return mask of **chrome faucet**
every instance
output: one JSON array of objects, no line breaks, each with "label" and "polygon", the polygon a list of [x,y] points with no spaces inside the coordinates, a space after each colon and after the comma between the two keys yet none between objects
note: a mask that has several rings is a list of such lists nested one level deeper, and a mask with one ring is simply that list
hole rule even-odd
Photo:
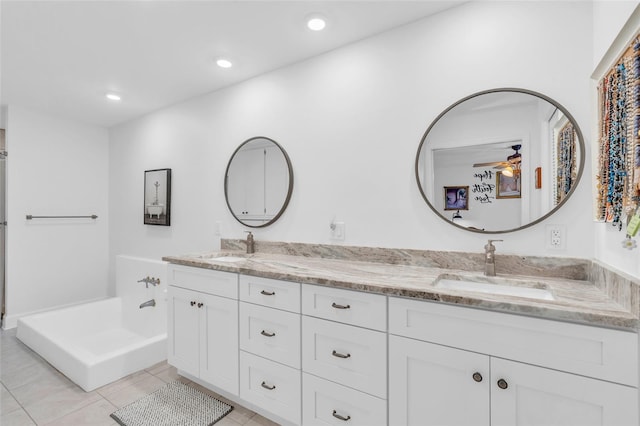
[{"label": "chrome faucet", "polygon": [[152,286],[156,286],[160,284],[160,279],[158,278],[153,278],[148,276],[136,282],[139,282],[137,283],[143,282],[145,283],[145,287],[148,288],[150,283]]},{"label": "chrome faucet", "polygon": [[484,246],[485,252],[485,276],[496,276],[495,267],[495,253],[496,247],[491,243],[496,242],[500,242],[504,240],[488,240],[488,244]]},{"label": "chrome faucet", "polygon": [[249,254],[255,253],[255,244],[254,237],[251,231],[244,231],[248,233],[246,241],[246,253]]},{"label": "chrome faucet", "polygon": [[145,302],[141,304],[140,304],[139,308],[141,309],[147,307],[154,307],[156,304],[155,299],[151,299],[151,300]]}]

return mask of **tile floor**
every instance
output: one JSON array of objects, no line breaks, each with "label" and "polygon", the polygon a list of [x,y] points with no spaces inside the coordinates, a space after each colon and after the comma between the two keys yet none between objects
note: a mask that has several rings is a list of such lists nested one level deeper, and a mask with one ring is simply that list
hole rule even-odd
[{"label": "tile floor", "polygon": [[[64,426],[87,426],[118,425],[108,416],[117,409],[132,402],[157,389],[167,382],[178,379],[200,390],[226,402],[224,398],[178,375],[175,368],[164,362],[138,372],[91,392],[86,392],[73,383],[15,337],[16,329],[6,331],[0,329],[0,380],[1,386],[0,425],[7,426],[40,425]],[[273,422],[237,404],[228,402],[235,407],[233,411],[215,425],[217,426],[275,426]]]}]

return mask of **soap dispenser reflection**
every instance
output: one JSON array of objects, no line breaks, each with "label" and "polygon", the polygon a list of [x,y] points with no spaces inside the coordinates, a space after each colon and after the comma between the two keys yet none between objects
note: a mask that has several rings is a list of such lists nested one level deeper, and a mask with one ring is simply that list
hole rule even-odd
[{"label": "soap dispenser reflection", "polygon": [[247,254],[251,254],[255,253],[255,244],[254,237],[251,231],[244,231],[248,233],[246,241],[246,252]]},{"label": "soap dispenser reflection", "polygon": [[496,276],[495,267],[495,253],[496,247],[491,243],[496,242],[500,242],[504,240],[488,240],[488,243],[484,247],[485,251],[484,255],[485,259],[485,276]]}]

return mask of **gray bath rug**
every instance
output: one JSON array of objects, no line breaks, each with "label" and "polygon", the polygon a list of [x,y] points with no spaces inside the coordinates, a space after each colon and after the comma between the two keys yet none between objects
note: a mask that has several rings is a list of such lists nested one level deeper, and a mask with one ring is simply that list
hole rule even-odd
[{"label": "gray bath rug", "polygon": [[209,426],[214,424],[232,411],[233,407],[199,391],[179,381],[169,383],[156,391],[112,413],[111,417],[119,424],[125,426]]}]

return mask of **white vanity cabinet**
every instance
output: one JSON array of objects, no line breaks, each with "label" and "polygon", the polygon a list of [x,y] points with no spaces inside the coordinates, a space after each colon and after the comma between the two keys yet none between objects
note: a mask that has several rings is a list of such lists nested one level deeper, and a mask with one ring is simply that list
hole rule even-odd
[{"label": "white vanity cabinet", "polygon": [[480,425],[503,426],[532,425],[629,426],[638,424],[638,401],[637,380],[638,345],[637,334],[633,333],[472,309],[422,301],[389,297],[389,425]]},{"label": "white vanity cabinet", "polygon": [[239,276],[240,293],[239,338],[240,352],[240,397],[249,402],[294,424],[301,424],[301,390],[300,351],[301,345],[300,284],[296,283],[243,275]]},{"label": "white vanity cabinet", "polygon": [[386,424],[387,412],[387,344],[386,321],[386,296],[313,285],[302,284],[302,358],[303,380],[303,425],[334,425],[346,423],[354,425],[370,426]]},{"label": "white vanity cabinet", "polygon": [[168,362],[180,370],[220,388],[234,395],[238,395],[239,378],[238,373],[238,327],[237,274],[175,265],[169,265],[168,307]]},{"label": "white vanity cabinet", "polygon": [[168,362],[186,374],[275,421],[288,425],[421,426],[638,426],[638,333],[524,316],[429,301],[278,280],[177,265],[169,265]]}]

